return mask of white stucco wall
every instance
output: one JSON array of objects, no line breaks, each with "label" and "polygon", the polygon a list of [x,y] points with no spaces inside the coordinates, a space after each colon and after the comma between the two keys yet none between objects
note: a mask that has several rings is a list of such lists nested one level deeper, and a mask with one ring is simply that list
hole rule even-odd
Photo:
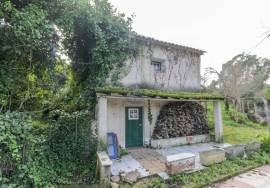
[{"label": "white stucco wall", "polygon": [[[153,45],[150,50],[146,46],[142,51],[138,57],[134,61],[129,60],[126,63],[125,71],[122,71],[123,75],[120,81],[121,84],[126,87],[134,87],[136,86],[146,88],[152,88],[168,90],[175,91],[181,91],[200,90],[200,55],[190,52],[185,51],[181,51],[178,49],[170,49],[155,45]],[[155,72],[151,64],[152,60],[156,60],[156,59],[160,60],[165,68],[165,72]]]},{"label": "white stucco wall", "polygon": [[153,117],[153,122],[151,128],[149,125],[147,113],[148,111],[148,104],[147,100],[143,101],[144,100],[118,99],[113,98],[115,99],[108,98],[107,107],[108,112],[107,113],[107,132],[112,132],[116,133],[118,138],[119,144],[120,146],[125,147],[125,107],[143,107],[143,139],[144,143],[150,140],[150,130],[152,135],[155,124],[157,117],[159,114],[160,110],[163,105],[167,104],[167,102],[163,101],[151,101],[151,110]]}]

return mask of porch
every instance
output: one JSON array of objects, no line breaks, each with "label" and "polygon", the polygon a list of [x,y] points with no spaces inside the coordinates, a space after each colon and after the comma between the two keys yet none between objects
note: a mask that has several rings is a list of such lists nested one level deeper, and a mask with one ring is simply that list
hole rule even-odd
[{"label": "porch", "polygon": [[202,143],[182,146],[172,147],[161,149],[139,148],[134,148],[128,149],[129,154],[123,156],[119,159],[113,160],[113,163],[111,167],[111,176],[119,176],[123,174],[127,174],[137,171],[138,173],[138,179],[150,176],[157,175],[161,176],[167,171],[166,167],[167,157],[172,155],[179,154],[189,153],[195,155],[195,165],[193,169],[187,173],[189,173],[200,170],[206,167],[201,164],[199,153],[201,152],[208,151],[218,148],[223,150],[232,145],[228,144],[219,144],[212,142],[207,143]]},{"label": "porch", "polygon": [[[161,110],[168,105],[181,102],[186,103],[186,109],[190,109],[189,104],[194,106],[196,104],[203,109],[205,104],[213,103],[214,123],[215,142],[223,142],[223,132],[221,108],[221,103],[223,97],[207,93],[175,92],[169,92],[165,91],[142,89],[110,88],[97,90],[97,97],[98,101],[96,113],[98,135],[100,139],[107,143],[107,133],[111,132],[117,134],[118,145],[123,148],[147,146],[158,148],[163,148],[181,145],[198,143],[210,141],[208,131],[203,131],[199,120],[193,128],[193,132],[183,131],[177,135],[169,135],[181,130],[177,128],[177,122],[172,122],[165,130],[157,121],[160,115]],[[153,135],[158,123],[159,124],[160,132],[169,131],[171,132],[167,135]],[[187,129],[188,125],[182,124],[181,129]],[[191,121],[198,118],[193,115]],[[168,118],[170,122],[170,117],[165,114]],[[180,113],[179,116],[181,118]]]},{"label": "porch", "polygon": [[[114,177],[118,180],[120,175],[122,180],[126,175],[136,179],[154,175],[166,176],[166,172],[173,173],[180,170],[175,168],[185,171],[190,168],[194,171],[204,168],[201,164],[200,160],[199,153],[206,151],[211,151],[217,148],[222,148],[223,144],[219,145],[211,141],[205,115],[204,105],[207,103],[212,103],[214,111],[214,127],[215,137],[212,141],[219,142],[223,142],[223,132],[221,108],[221,103],[223,97],[207,93],[173,92],[143,89],[111,88],[97,90],[97,127],[99,139],[108,144],[108,148],[109,154],[113,160],[110,162],[103,152],[99,158],[101,163],[113,163],[104,167],[107,175]],[[119,148],[127,148],[130,154],[116,158],[115,153],[119,153]],[[168,164],[174,164],[174,157],[179,158],[183,164],[168,167]],[[179,113],[177,109],[183,109],[184,105],[184,110]],[[159,116],[167,109],[162,118]],[[195,113],[198,108],[201,114]],[[166,122],[159,123],[165,118]],[[192,157],[192,161],[188,160]]]}]

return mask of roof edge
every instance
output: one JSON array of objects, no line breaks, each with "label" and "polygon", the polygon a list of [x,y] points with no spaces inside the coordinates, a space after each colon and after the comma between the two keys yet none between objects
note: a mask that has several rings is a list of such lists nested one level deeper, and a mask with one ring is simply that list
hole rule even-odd
[{"label": "roof edge", "polygon": [[95,89],[96,93],[101,93],[106,95],[117,94],[124,96],[148,97],[151,98],[169,98],[183,100],[187,99],[204,100],[224,100],[224,97],[222,96],[211,93],[201,92],[190,92],[178,91],[180,92],[174,91],[166,91],[154,89],[138,89],[130,88],[118,87],[106,86],[104,87]]},{"label": "roof edge", "polygon": [[168,47],[171,47],[176,48],[182,50],[188,51],[199,54],[200,55],[202,55],[207,52],[206,51],[190,47],[181,45],[174,43],[164,41],[160,40],[150,37],[144,36],[145,35],[136,34],[136,36],[137,40],[151,43],[156,43],[156,44]]}]

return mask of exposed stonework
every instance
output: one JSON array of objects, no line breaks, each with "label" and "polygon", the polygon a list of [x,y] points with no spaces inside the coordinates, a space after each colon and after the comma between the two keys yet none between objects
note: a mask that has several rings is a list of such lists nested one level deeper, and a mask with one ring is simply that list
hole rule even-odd
[{"label": "exposed stonework", "polygon": [[260,142],[252,142],[247,144],[246,143],[245,150],[245,151],[247,155],[251,155],[256,152],[260,151],[260,146],[261,148]]},{"label": "exposed stonework", "polygon": [[159,139],[179,137],[185,136],[200,135],[209,133],[209,128],[207,124],[206,115],[205,111],[202,105],[196,102],[185,102],[176,102],[170,103],[166,105],[162,108],[158,117],[156,123],[152,137],[154,139]]},{"label": "exposed stonework", "polygon": [[128,172],[127,174],[121,174],[121,180],[124,182],[130,183],[131,184],[136,182],[139,177],[139,175],[140,175],[138,171],[130,171],[132,172]]},{"label": "exposed stonework", "polygon": [[238,157],[243,158],[245,154],[245,145],[239,144],[235,145],[234,145],[227,147],[224,148],[226,157],[226,159],[232,159]]}]

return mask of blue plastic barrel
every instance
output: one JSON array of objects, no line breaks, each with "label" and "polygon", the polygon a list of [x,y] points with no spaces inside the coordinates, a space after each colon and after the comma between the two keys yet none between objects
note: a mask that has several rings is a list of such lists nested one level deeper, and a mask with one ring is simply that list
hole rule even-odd
[{"label": "blue plastic barrel", "polygon": [[118,157],[118,153],[119,153],[118,149],[118,145],[117,136],[115,133],[111,132],[110,132],[108,133],[107,134],[107,139],[108,149],[107,147],[108,154],[111,160],[112,159],[117,159]]}]

